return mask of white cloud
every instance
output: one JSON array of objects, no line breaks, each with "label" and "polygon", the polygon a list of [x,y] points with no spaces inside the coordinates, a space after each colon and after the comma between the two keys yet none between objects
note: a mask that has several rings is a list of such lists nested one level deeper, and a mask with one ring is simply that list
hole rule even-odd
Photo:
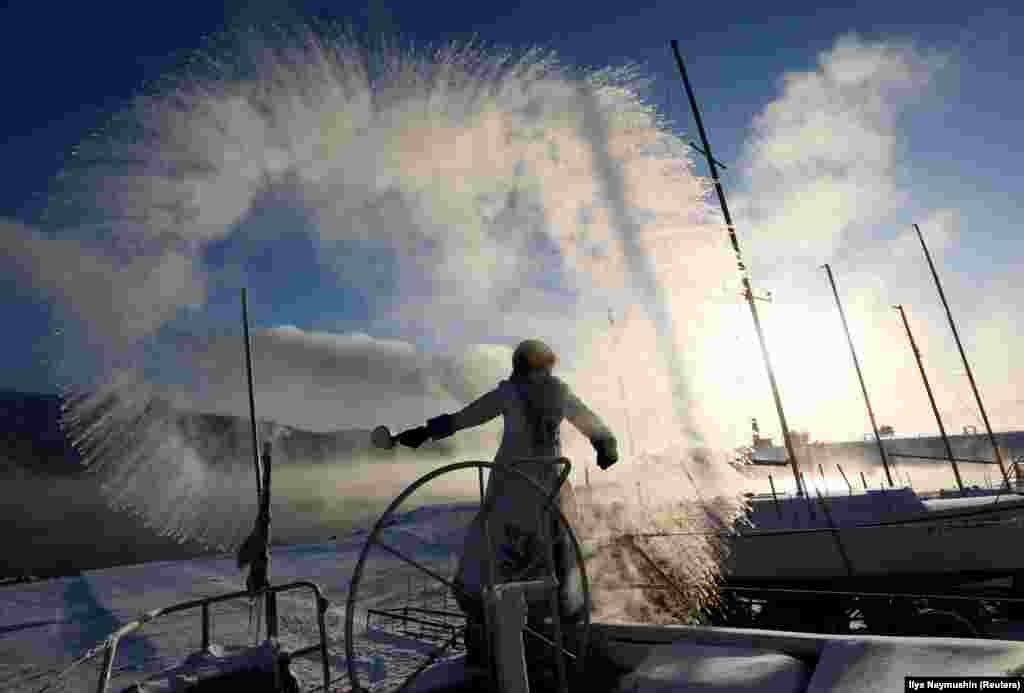
[{"label": "white cloud", "polygon": [[[350,428],[369,428],[384,424],[396,429],[422,424],[426,417],[437,415],[454,404],[427,357],[406,341],[377,339],[363,333],[341,334],[302,331],[292,325],[256,331],[252,335],[254,384],[258,417],[299,428],[322,431]],[[174,401],[183,408],[248,417],[248,403],[243,345],[238,335],[179,338],[177,345],[178,372],[184,373],[184,381],[170,386]]]},{"label": "white cloud", "polygon": [[751,244],[758,266],[770,267],[782,257],[821,262],[845,245],[859,245],[872,236],[871,225],[907,203],[907,191],[897,183],[901,139],[897,118],[925,91],[944,62],[942,57],[925,52],[908,42],[867,42],[851,34],[840,37],[831,50],[820,55],[814,71],[788,73],[781,78],[781,94],[754,119],[752,135],[747,144],[743,173],[748,184],[742,196],[737,199],[737,209],[755,239]]},{"label": "white cloud", "polygon": [[440,356],[435,358],[434,363],[442,383],[446,390],[456,401],[467,403],[479,397],[494,387],[499,380],[507,378],[511,368],[513,349],[506,345],[478,344],[469,347],[463,354],[455,356]]}]

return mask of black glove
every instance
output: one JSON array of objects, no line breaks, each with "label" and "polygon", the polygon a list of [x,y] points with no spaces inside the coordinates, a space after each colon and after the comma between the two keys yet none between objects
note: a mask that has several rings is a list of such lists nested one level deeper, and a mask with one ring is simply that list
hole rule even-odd
[{"label": "black glove", "polygon": [[439,440],[453,435],[455,431],[454,422],[454,417],[450,414],[445,414],[428,420],[426,427],[430,437],[435,440]]},{"label": "black glove", "polygon": [[592,439],[591,442],[597,454],[597,464],[602,470],[606,470],[618,461],[617,444],[615,438],[606,438],[602,439]]},{"label": "black glove", "polygon": [[401,433],[396,437],[398,442],[403,445],[414,449],[420,447],[430,436],[429,432],[426,426],[419,427],[407,430]]}]

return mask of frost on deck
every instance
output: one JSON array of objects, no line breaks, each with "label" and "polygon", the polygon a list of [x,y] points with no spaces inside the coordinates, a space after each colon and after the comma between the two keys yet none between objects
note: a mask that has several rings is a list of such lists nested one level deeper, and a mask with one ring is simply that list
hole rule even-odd
[{"label": "frost on deck", "polygon": [[[244,578],[232,557],[153,563],[86,572],[82,577],[51,580],[0,590],[0,691],[37,691],[48,679],[119,628],[139,618],[144,612],[176,603],[243,590]],[[366,632],[366,608],[387,608],[406,602],[414,570],[385,553],[373,550],[361,584],[357,618],[357,664],[369,679],[400,681],[426,659],[423,643],[377,626]],[[331,605],[325,616],[331,674],[342,686],[347,680],[343,636],[346,598],[355,562],[366,539],[365,532],[355,532],[334,543],[272,548],[271,579],[276,585],[305,579],[319,584]],[[159,618],[122,640],[114,666],[110,690],[116,692],[141,679],[173,667],[201,649],[201,612],[197,609]],[[461,541],[460,529],[475,510],[475,505],[422,507],[396,515],[394,523],[381,534],[382,538],[428,565],[447,569]],[[283,650],[290,651],[315,644],[319,640],[314,602],[308,590],[278,594],[279,637]],[[257,644],[248,602],[243,599],[211,606],[211,643],[231,647]],[[57,691],[94,691],[102,656],[80,665]],[[290,666],[304,690],[323,683],[320,657],[297,658]]]},{"label": "frost on deck", "polygon": [[[244,578],[238,571],[233,558],[216,558],[172,563],[153,563],[88,572],[81,577],[58,579],[0,591],[0,689],[7,691],[36,691],[48,678],[125,624],[130,623],[146,611],[184,601],[242,590]],[[118,690],[143,677],[174,666],[201,647],[200,613],[198,609],[155,620],[123,639],[114,666],[111,690]],[[273,566],[275,583],[309,578],[325,586],[333,605],[327,616],[329,634],[336,633],[343,618],[336,601],[346,588],[352,561],[343,558],[356,550],[353,546],[306,546],[275,549]],[[290,650],[316,641],[316,619],[311,597],[306,593],[287,593],[279,596],[282,644]],[[255,645],[248,602],[242,600],[212,606],[212,642],[222,645]],[[81,664],[58,691],[95,691],[100,658]],[[297,673],[306,672],[316,678],[320,669],[319,661],[304,661],[296,665]],[[331,666],[341,668],[340,661]]]},{"label": "frost on deck", "polygon": [[[622,683],[622,691],[791,691],[838,692],[900,690],[905,675],[1003,675],[1024,671],[1024,643],[983,640],[823,636],[794,633],[700,627],[602,624],[595,628],[598,653],[629,674]],[[231,558],[157,563],[91,572],[82,577],[47,581],[0,591],[0,689],[18,693],[38,690],[47,679],[33,675],[55,670],[146,610],[201,596],[220,594],[241,588],[241,579]],[[327,615],[331,674],[344,688],[343,599],[361,541],[276,549],[274,556],[275,582],[309,578],[321,584],[333,605]],[[124,642],[110,690],[118,691],[145,677],[176,666],[199,649],[199,612],[185,612],[185,618],[154,621]],[[356,661],[367,681],[394,688],[423,657],[423,643],[382,631],[364,632],[361,619]],[[312,644],[316,638],[316,617],[305,593],[280,594],[281,642],[286,650]],[[249,611],[244,601],[215,615],[212,635],[215,643],[255,644],[248,627]],[[322,682],[319,660],[297,659],[290,665],[304,691]],[[406,590],[406,574],[397,574],[389,583],[383,570],[375,583],[374,598],[385,600]],[[59,691],[94,691],[98,665],[76,672]],[[418,681],[417,690],[440,682],[438,676],[461,677],[458,658]]]}]

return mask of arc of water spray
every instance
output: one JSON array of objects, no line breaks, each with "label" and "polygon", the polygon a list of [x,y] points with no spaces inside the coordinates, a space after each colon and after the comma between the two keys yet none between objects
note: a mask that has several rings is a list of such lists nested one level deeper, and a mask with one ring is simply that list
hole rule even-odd
[{"label": "arc of water spray", "polygon": [[591,147],[596,174],[603,184],[603,191],[608,201],[613,228],[617,231],[621,241],[628,274],[636,290],[640,292],[644,305],[654,324],[658,351],[667,367],[672,389],[672,400],[676,418],[689,445],[693,447],[703,447],[705,443],[702,433],[694,426],[689,406],[690,400],[689,389],[683,375],[684,369],[676,348],[673,322],[662,287],[658,281],[651,261],[640,244],[638,223],[631,214],[625,195],[626,186],[624,177],[608,149],[608,132],[595,96],[586,85],[581,85],[577,92],[578,103],[581,107],[581,134]]},{"label": "arc of water spray", "polygon": [[[626,391],[623,377],[619,373],[618,378],[620,389],[620,395],[622,400],[625,420],[629,439],[629,450],[632,457],[636,454],[629,407],[629,402]],[[615,323],[612,309],[609,308],[608,314],[610,326],[615,329]],[[621,332],[616,339],[616,349],[617,351],[621,343]]]}]

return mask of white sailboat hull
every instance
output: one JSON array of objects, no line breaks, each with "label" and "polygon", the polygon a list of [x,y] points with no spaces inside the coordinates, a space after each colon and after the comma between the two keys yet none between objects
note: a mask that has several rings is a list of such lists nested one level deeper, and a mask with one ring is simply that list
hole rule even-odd
[{"label": "white sailboat hull", "polygon": [[1010,575],[1024,570],[1024,556],[1016,549],[1024,535],[1024,502],[1018,495],[998,500],[988,499],[900,515],[880,522],[846,525],[836,522],[837,528],[822,527],[779,529],[746,529],[731,541],[732,553],[725,564],[730,581],[757,581],[835,580],[844,578],[979,575]]}]

